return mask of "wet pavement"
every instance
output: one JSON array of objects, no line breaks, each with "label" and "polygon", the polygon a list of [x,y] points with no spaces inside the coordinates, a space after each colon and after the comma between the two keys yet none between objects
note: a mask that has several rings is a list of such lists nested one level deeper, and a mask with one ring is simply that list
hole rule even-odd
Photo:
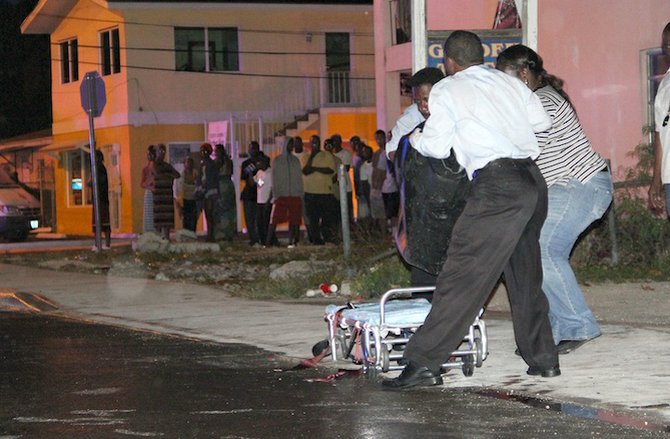
[{"label": "wet pavement", "polygon": [[218,343],[92,323],[87,321],[44,314],[0,312],[0,438],[112,438],[135,437],[196,438],[205,437],[238,438],[404,438],[427,437],[500,438],[582,438],[586,437],[633,438],[667,437],[661,425],[645,424],[612,412],[482,388],[459,388],[439,387],[398,392],[384,391],[379,385],[351,371],[333,375],[330,368],[292,369],[296,362],[261,349],[241,344]]}]

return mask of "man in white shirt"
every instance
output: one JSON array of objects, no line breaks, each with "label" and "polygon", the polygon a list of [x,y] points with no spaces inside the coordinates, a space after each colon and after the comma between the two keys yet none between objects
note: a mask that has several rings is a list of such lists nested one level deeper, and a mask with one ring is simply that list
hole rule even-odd
[{"label": "man in white shirt", "polygon": [[[659,85],[655,99],[654,108],[655,122],[654,145],[654,153],[655,161],[652,180],[649,191],[649,198],[652,208],[659,211],[663,209],[664,199],[665,197],[665,203],[666,215],[670,218],[670,68]],[[670,22],[665,27],[662,33],[662,47],[663,53],[666,57],[670,57]]]},{"label": "man in white shirt", "polygon": [[441,366],[457,348],[504,271],[517,345],[529,368],[527,374],[551,377],[561,374],[548,316],[548,302],[541,289],[542,275],[539,242],[540,231],[547,213],[547,187],[533,159],[540,154],[535,134],[551,127],[551,121],[538,98],[519,80],[483,65],[483,50],[479,36],[467,31],[454,31],[446,41],[444,47],[446,69],[449,76],[433,86],[429,99],[429,116],[422,132],[416,132],[411,136],[413,146],[424,155],[436,158],[447,158],[452,150],[472,181],[472,187],[463,212],[455,224],[446,262],[438,278],[430,314],[408,343],[404,352],[405,367],[400,377],[383,381],[385,388],[402,388],[442,384]]}]

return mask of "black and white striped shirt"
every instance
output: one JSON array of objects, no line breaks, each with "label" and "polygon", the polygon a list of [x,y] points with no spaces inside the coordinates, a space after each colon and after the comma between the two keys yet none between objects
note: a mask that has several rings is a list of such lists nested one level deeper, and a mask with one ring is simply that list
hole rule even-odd
[{"label": "black and white striped shirt", "polygon": [[540,98],[544,108],[551,117],[552,125],[548,131],[537,134],[538,143],[542,151],[536,161],[549,187],[554,184],[567,184],[569,178],[573,177],[584,183],[588,182],[594,175],[605,168],[606,162],[592,147],[584,132],[576,114],[569,102],[552,87],[548,85],[537,90],[536,93]]}]

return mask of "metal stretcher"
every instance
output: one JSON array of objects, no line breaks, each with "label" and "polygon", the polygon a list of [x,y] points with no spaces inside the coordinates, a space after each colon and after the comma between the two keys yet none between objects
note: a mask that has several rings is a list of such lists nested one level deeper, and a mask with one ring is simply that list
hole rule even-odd
[{"label": "metal stretcher", "polygon": [[[333,305],[326,307],[324,320],[327,322],[332,361],[349,360],[362,365],[364,373],[369,376],[382,372],[404,369],[402,351],[411,336],[423,323],[432,305],[424,298],[411,298],[413,293],[425,293],[434,291],[435,287],[412,287],[406,288],[391,289],[383,295],[378,303],[347,304],[347,306]],[[444,370],[461,367],[464,376],[472,376],[476,367],[481,367],[488,354],[488,343],[485,322],[481,319],[482,309],[473,322],[459,347],[442,366]]]}]

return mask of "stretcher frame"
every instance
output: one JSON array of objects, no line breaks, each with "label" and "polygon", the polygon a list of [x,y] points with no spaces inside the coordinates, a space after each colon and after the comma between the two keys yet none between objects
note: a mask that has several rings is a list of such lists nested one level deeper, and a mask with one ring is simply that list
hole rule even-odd
[{"label": "stretcher frame", "polygon": [[[402,350],[412,335],[423,323],[425,316],[420,320],[393,324],[386,311],[391,301],[410,299],[413,293],[422,293],[433,292],[435,287],[392,288],[382,295],[377,308],[369,306],[375,304],[356,304],[348,303],[346,307],[327,308],[324,319],[327,322],[332,361],[347,360],[362,364],[363,372],[369,376],[384,372],[403,369],[402,358]],[[465,376],[472,376],[476,367],[481,367],[488,354],[488,341],[485,321],[481,319],[483,308],[469,328],[459,348],[453,352],[447,362],[441,365],[443,370],[460,368]],[[344,310],[350,309],[355,310],[359,305],[367,306],[371,312],[379,312],[378,316],[360,319],[348,317]],[[361,354],[358,359],[350,355],[360,342]],[[425,315],[431,307],[428,303]]]}]

